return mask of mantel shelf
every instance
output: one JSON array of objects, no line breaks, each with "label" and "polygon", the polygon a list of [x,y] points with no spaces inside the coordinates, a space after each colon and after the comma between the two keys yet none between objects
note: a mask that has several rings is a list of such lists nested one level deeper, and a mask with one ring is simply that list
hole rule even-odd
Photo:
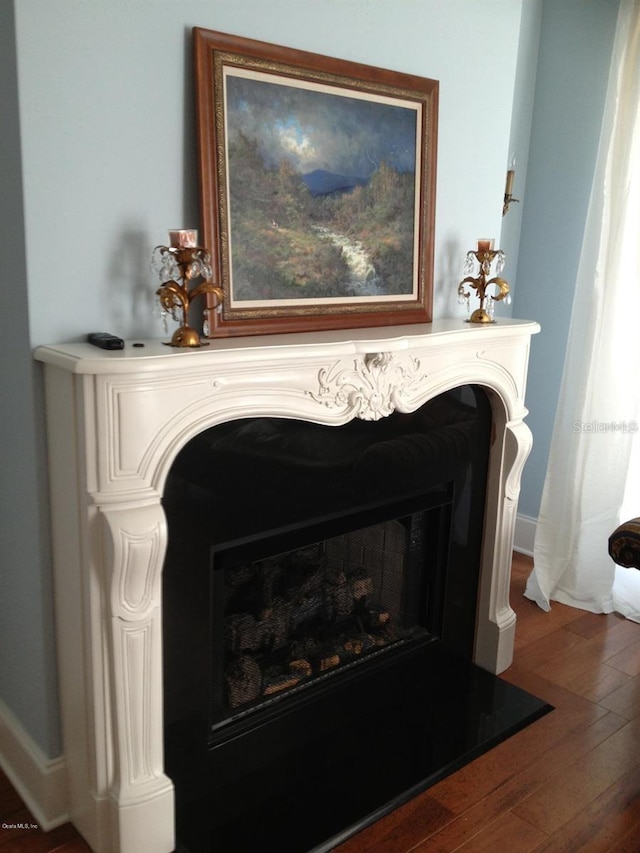
[{"label": "mantel shelf", "polygon": [[168,361],[192,359],[195,363],[224,361],[252,357],[258,349],[263,359],[278,358],[284,350],[297,349],[302,355],[324,350],[346,355],[380,350],[395,351],[423,346],[437,346],[444,335],[449,340],[478,341],[499,339],[513,335],[535,334],[541,329],[535,321],[507,319],[486,326],[468,323],[459,318],[437,320],[429,324],[300,333],[253,337],[222,338],[210,340],[200,348],[174,348],[156,339],[134,339],[125,342],[124,350],[105,351],[84,342],[48,345],[35,348],[35,359],[77,373],[96,374],[130,372],[135,364],[135,371],[151,371],[166,369]]}]

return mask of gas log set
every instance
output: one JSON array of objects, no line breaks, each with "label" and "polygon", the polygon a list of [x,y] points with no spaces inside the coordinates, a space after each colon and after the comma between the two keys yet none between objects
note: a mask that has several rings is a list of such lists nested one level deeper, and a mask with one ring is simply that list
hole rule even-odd
[{"label": "gas log set", "polygon": [[235,709],[292,688],[306,685],[313,679],[341,666],[352,665],[384,647],[407,639],[414,633],[399,623],[407,533],[401,523],[396,520],[241,567],[230,575],[226,592],[224,626],[225,670],[224,674],[229,708]]}]

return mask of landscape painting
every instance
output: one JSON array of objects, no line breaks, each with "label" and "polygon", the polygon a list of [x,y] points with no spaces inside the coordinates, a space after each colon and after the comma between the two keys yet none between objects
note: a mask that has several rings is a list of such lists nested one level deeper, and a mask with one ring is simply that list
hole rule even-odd
[{"label": "landscape painting", "polygon": [[[383,324],[424,320],[430,308],[430,278],[433,222],[435,82],[393,74],[393,84],[365,84],[358,77],[326,72],[323,58],[305,54],[309,64],[286,66],[263,59],[221,51],[209,64],[214,84],[209,101],[199,90],[208,150],[201,157],[203,168],[204,230],[219,255],[217,266],[224,294],[224,304],[216,309],[213,326],[230,328],[232,334]],[[331,60],[354,73],[364,67]],[[208,224],[207,213],[212,207],[218,216]],[[415,94],[415,81],[430,85]],[[215,156],[215,178],[211,172],[212,150]]]},{"label": "landscape painting", "polygon": [[321,87],[295,87],[269,75],[245,75],[234,70],[226,75],[226,112],[232,304],[258,305],[323,300],[412,298],[416,292],[415,257],[417,211],[416,160],[419,149],[420,116],[415,105],[398,105],[379,98],[349,96]]}]

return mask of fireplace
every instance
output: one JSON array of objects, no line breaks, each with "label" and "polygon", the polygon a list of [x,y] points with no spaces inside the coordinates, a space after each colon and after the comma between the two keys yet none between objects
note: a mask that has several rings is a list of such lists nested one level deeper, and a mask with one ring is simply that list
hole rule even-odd
[{"label": "fireplace", "polygon": [[[508,603],[509,573],[520,473],[530,447],[524,395],[530,335],[538,331],[536,323],[509,321],[479,329],[454,320],[417,326],[215,341],[198,351],[173,351],[156,342],[106,353],[83,343],[39,348],[35,356],[45,363],[61,706],[70,816],[97,853],[166,853],[174,849],[174,808],[194,803],[165,728],[183,729],[189,758],[189,739],[207,743],[190,772],[194,782],[213,786],[207,813],[242,820],[237,788],[249,793],[263,823],[279,817],[264,796],[271,787],[284,796],[301,783],[298,773],[300,752],[319,768],[334,765],[350,793],[334,801],[324,839],[372,812],[368,781],[377,767],[388,781],[387,804],[421,783],[433,752],[447,748],[446,725],[438,744],[408,754],[403,732],[420,738],[421,712],[432,683],[446,683],[453,659],[466,661],[454,679],[479,699],[497,688],[482,675],[504,671],[511,659],[516,618]],[[190,656],[186,663],[168,642],[164,659],[180,676],[174,691],[163,679],[163,638],[175,631],[180,608],[192,611]],[[489,412],[480,441],[450,441],[437,431],[443,426],[465,433],[458,415],[473,408]],[[389,593],[376,565],[381,553],[390,565],[429,565],[432,577],[400,570],[405,592]],[[484,452],[484,488],[466,489],[461,473],[468,448]],[[434,469],[417,477],[416,448],[430,432],[438,433]],[[451,683],[452,705],[435,704],[436,727],[468,711]],[[477,526],[464,526],[466,507],[481,493],[484,509]],[[222,635],[224,659],[212,662],[206,625]],[[374,749],[352,752],[355,731],[381,738]],[[208,673],[204,711],[191,672],[202,665]],[[299,824],[308,827],[317,801],[314,794],[300,803]],[[236,596],[249,574],[259,582],[243,605]],[[184,534],[174,533],[173,514],[191,510]],[[328,779],[321,773],[303,784],[326,791]],[[455,419],[436,411],[444,398],[458,412]],[[274,763],[271,746],[285,739],[285,756]],[[183,585],[177,565],[201,581]],[[385,699],[404,694],[401,712]],[[413,678],[416,664],[428,673],[426,680]],[[408,444],[412,448],[404,467],[397,462]],[[421,602],[415,613],[403,606],[407,599]],[[465,557],[454,536],[474,550]],[[284,612],[288,634],[273,616]],[[247,490],[245,473],[262,491]],[[408,760],[392,762],[402,749]]]}]

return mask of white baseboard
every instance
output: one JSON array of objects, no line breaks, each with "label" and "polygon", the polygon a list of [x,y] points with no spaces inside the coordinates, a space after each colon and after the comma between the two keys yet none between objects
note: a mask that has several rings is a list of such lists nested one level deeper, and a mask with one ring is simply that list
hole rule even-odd
[{"label": "white baseboard", "polygon": [[529,556],[533,556],[537,519],[518,514],[516,520],[514,538],[514,550]]},{"label": "white baseboard", "polygon": [[0,765],[15,789],[43,831],[48,831],[68,821],[68,786],[65,757],[48,759],[22,726],[10,709],[0,699]]}]

